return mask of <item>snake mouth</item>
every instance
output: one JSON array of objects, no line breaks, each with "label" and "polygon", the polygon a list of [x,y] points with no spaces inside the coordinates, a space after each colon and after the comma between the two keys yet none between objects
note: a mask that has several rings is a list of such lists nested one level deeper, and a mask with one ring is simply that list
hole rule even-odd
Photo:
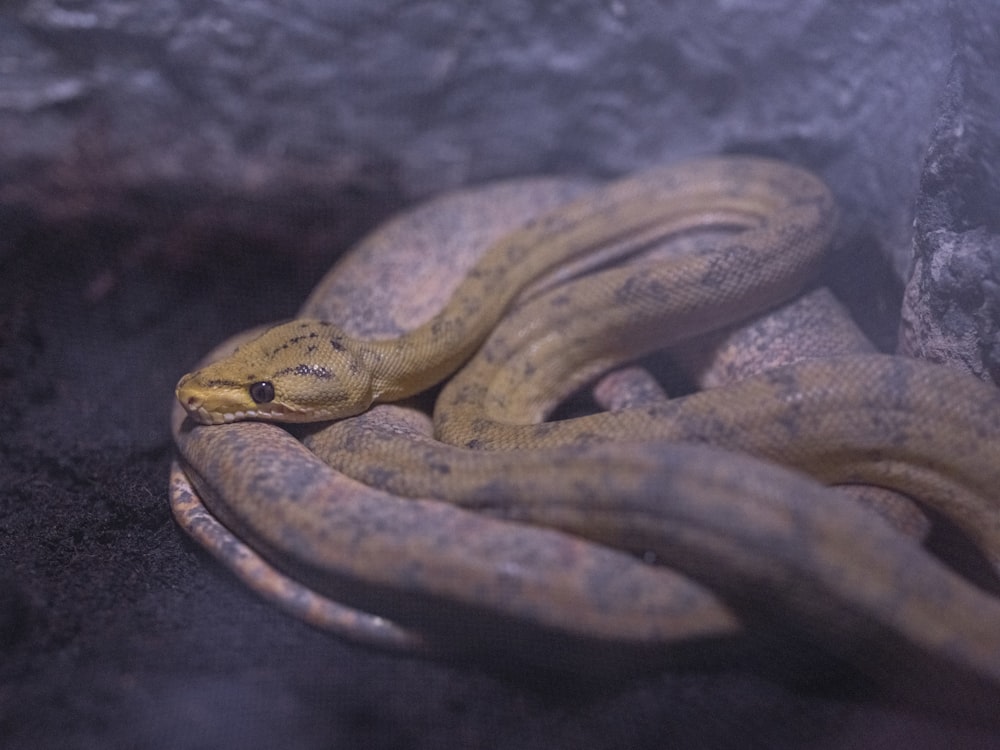
[{"label": "snake mouth", "polygon": [[192,381],[195,375],[189,374],[181,379],[175,391],[177,400],[185,410],[191,419],[201,424],[216,425],[252,420],[263,421],[272,421],[276,420],[291,421],[295,420],[297,415],[283,407],[273,404],[267,409],[239,408],[242,406],[234,388],[218,392],[201,390]]},{"label": "snake mouth", "polygon": [[203,400],[195,396],[190,396],[185,400],[181,400],[181,404],[190,417],[199,424],[212,425],[232,424],[237,422],[250,421],[295,423],[322,421],[333,419],[341,416],[332,410],[308,411],[299,411],[281,408],[267,410],[251,409],[228,411],[214,411],[205,407]]},{"label": "snake mouth", "polygon": [[250,410],[220,413],[211,411],[201,405],[193,406],[185,405],[185,409],[191,418],[202,424],[211,425],[229,424],[242,421],[272,421],[279,419],[289,420],[289,416],[282,412],[266,412],[255,410]]},{"label": "snake mouth", "polygon": [[272,421],[279,419],[290,422],[294,417],[294,413],[288,413],[284,410],[273,410],[269,411],[249,409],[223,412],[207,409],[202,400],[192,396],[182,403],[189,416],[200,424],[213,425],[229,424],[242,421]]},{"label": "snake mouth", "polygon": [[234,414],[223,414],[209,411],[202,406],[193,407],[185,406],[188,413],[195,420],[202,424],[222,424],[237,421],[238,417]]},{"label": "snake mouth", "polygon": [[191,396],[186,399],[178,398],[178,400],[191,419],[201,424],[221,424],[235,421],[239,418],[234,414],[227,414],[211,411],[205,408],[201,399]]}]

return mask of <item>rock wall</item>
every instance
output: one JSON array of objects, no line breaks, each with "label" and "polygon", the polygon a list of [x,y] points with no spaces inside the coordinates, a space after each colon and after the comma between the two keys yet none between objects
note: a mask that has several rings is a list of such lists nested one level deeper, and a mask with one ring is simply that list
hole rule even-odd
[{"label": "rock wall", "polygon": [[1000,26],[997,9],[975,4],[958,6],[954,18],[955,51],[939,116],[924,163],[916,210],[913,272],[907,286],[902,315],[901,348],[911,354],[949,363],[1000,385],[1000,76]]},{"label": "rock wall", "polygon": [[158,2],[154,4],[28,0],[0,12],[0,211],[9,239],[26,223],[82,222],[131,231],[144,251],[190,256],[247,237],[261,250],[322,259],[392,207],[447,188],[506,175],[540,172],[612,174],[697,153],[732,150],[765,152],[806,164],[826,177],[845,208],[834,285],[885,342],[894,339],[900,287],[913,266],[913,207],[919,202],[916,275],[907,304],[906,344],[910,351],[959,362],[982,376],[996,375],[997,261],[995,226],[998,93],[996,12],[987,0],[917,2],[688,0],[666,4],[649,0],[512,0],[474,6],[454,0],[268,4]]}]

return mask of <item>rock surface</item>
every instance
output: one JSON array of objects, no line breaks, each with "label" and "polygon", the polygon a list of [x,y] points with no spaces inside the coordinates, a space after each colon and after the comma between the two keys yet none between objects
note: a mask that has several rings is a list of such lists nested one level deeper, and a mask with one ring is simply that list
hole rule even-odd
[{"label": "rock surface", "polygon": [[618,173],[654,162],[725,149],[765,151],[804,163],[827,177],[844,205],[846,232],[878,239],[899,274],[907,267],[913,196],[953,45],[948,12],[941,2],[726,2],[630,0],[533,2],[514,0],[477,7],[453,1],[324,3],[306,0],[292,8],[211,3],[194,6],[172,0],[154,5],[28,0],[0,26],[0,166],[4,173],[2,205],[24,207],[43,217],[122,215],[160,228],[165,207],[179,221],[267,206],[268,219],[300,227],[329,209],[318,195],[364,186],[379,193],[398,188],[407,199],[502,175],[543,172]]},{"label": "rock surface", "polygon": [[955,52],[939,116],[925,160],[917,203],[913,274],[907,285],[902,314],[901,347],[910,354],[950,364],[1000,385],[1000,87],[996,72],[1000,67],[1000,43],[995,24],[995,8],[972,4],[955,9]]}]

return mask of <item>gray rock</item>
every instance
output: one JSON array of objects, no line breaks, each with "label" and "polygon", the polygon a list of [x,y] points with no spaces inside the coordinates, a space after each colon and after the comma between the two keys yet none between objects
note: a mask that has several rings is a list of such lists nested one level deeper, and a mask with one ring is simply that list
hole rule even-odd
[{"label": "gray rock", "polygon": [[924,165],[917,204],[913,273],[907,285],[902,314],[901,349],[917,356],[948,363],[1000,384],[1000,76],[1000,41],[996,29],[996,8],[982,3],[955,6],[955,52],[940,113]]},{"label": "gray rock", "polygon": [[[989,338],[996,312],[996,251],[971,233],[988,205],[983,189],[996,186],[981,140],[993,136],[998,82],[987,0],[888,2],[793,0],[661,3],[650,0],[465,3],[454,0],[226,4],[24,1],[0,14],[0,217],[10,233],[27,223],[93,222],[133,228],[143,252],[173,254],[189,261],[202,250],[252,238],[256,247],[321,259],[394,207],[444,189],[506,175],[544,172],[607,175],[698,153],[733,150],[765,152],[810,166],[828,179],[843,207],[843,226],[831,265],[836,290],[883,343],[895,340],[900,286],[912,267],[913,220],[920,170],[932,131],[935,145],[926,162],[917,247],[920,252],[909,311],[912,350],[941,357],[956,335],[970,369],[997,347]],[[947,290],[926,281],[942,263],[950,268]],[[977,267],[928,257],[936,252],[976,258]],[[937,234],[941,220],[955,237]]]}]

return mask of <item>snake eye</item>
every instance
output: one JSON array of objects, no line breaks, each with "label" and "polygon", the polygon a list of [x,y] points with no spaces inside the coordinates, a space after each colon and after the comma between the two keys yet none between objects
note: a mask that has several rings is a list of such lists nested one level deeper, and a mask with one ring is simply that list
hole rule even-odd
[{"label": "snake eye", "polygon": [[261,381],[249,385],[249,394],[255,403],[267,403],[272,401],[275,396],[275,391],[271,382],[267,381]]}]

